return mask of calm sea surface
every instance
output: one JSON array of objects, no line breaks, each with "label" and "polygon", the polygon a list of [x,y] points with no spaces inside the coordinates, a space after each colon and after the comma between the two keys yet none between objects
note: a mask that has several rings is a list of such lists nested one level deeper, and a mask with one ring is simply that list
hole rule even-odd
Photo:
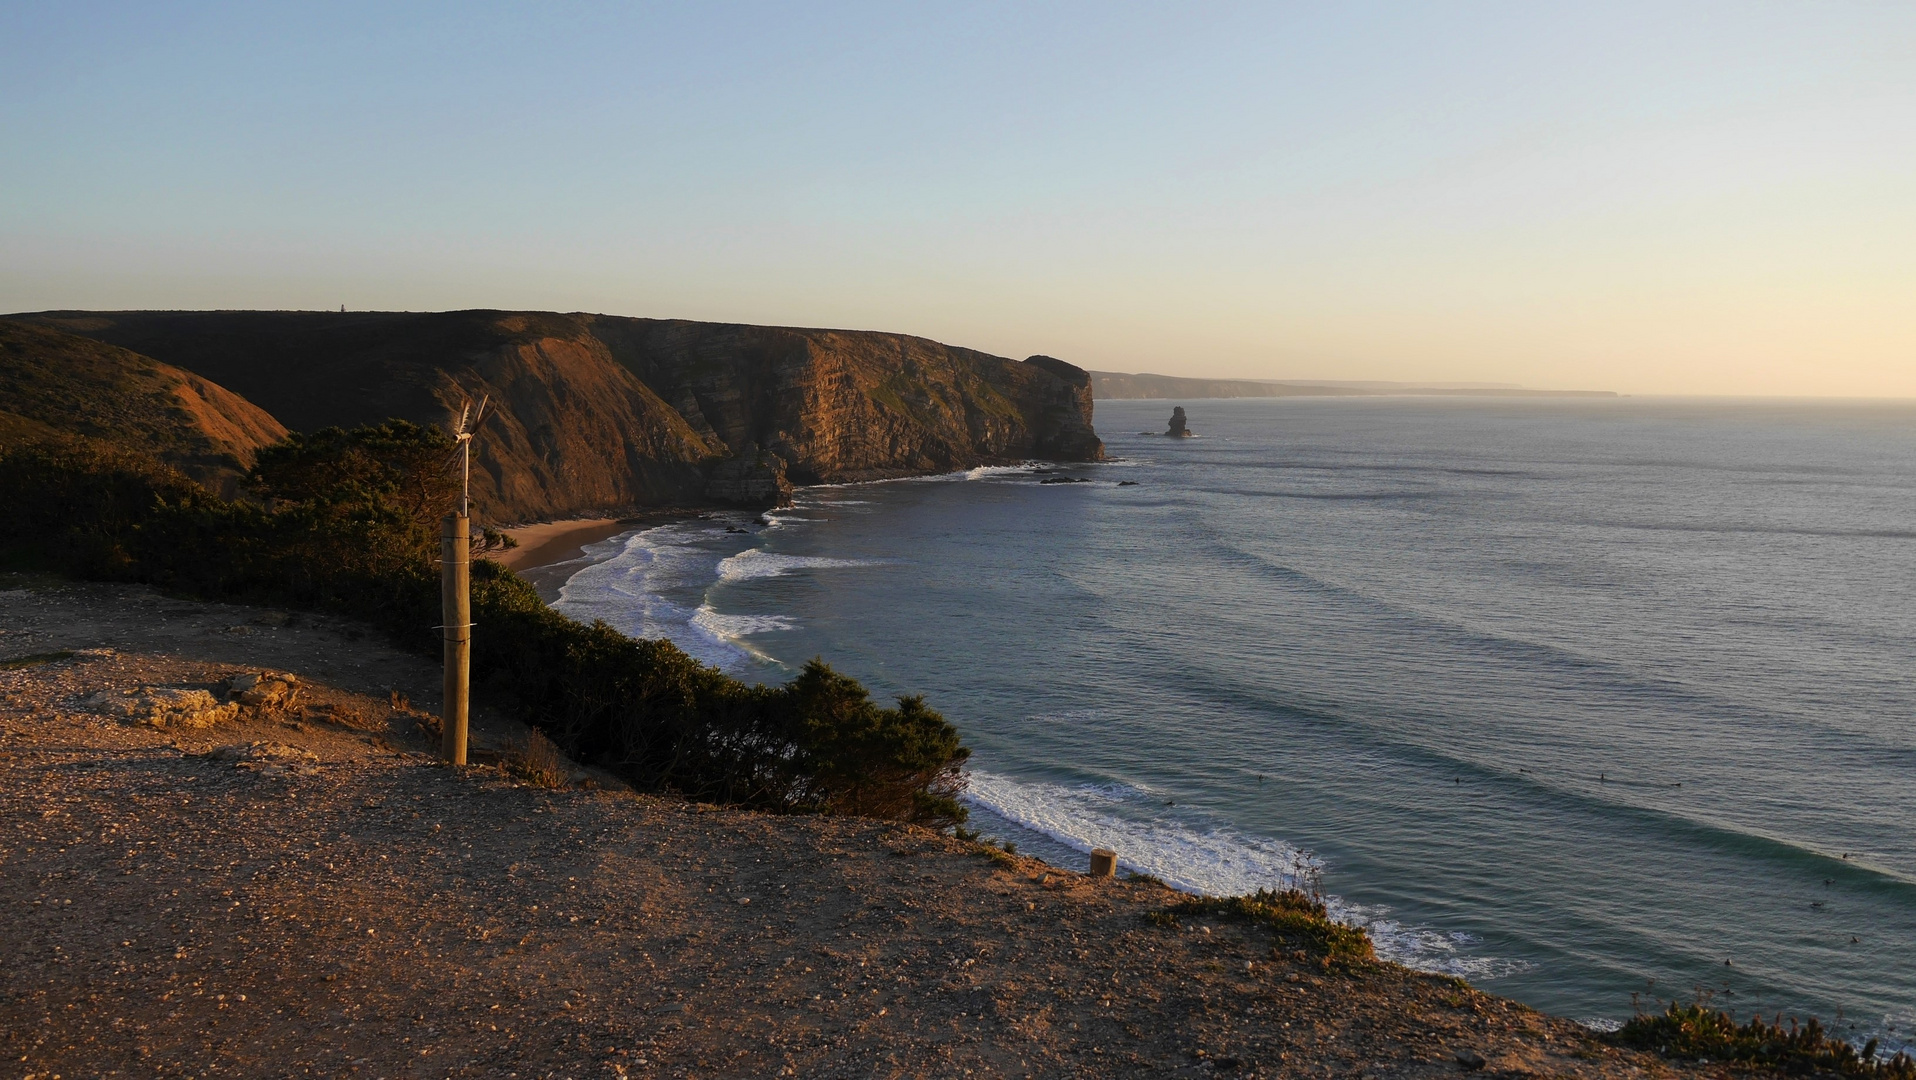
[{"label": "calm sea surface", "polygon": [[884,695],[923,691],[974,746],[973,822],[1065,866],[1095,845],[1185,888],[1230,894],[1281,883],[1314,865],[1344,918],[1369,925],[1384,954],[1581,1020],[1623,1019],[1633,1003],[1709,990],[1732,1010],[1814,1014],[1905,1044],[1916,1035],[1916,406],[1632,400],[1291,399],[1186,402],[1196,440],[1158,438],[1172,402],[1099,402],[1096,421],[1117,462],[1052,470],[989,469],[931,479],[808,489],[767,528],[745,515],[651,529],[594,545],[587,558],[546,573],[565,582],[559,609],[679,644],[745,678],[779,680],[817,654]]}]

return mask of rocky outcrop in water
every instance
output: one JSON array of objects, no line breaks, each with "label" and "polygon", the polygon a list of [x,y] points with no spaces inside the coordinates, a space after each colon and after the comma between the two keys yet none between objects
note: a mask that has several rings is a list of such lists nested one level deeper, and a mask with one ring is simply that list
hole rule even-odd
[{"label": "rocky outcrop in water", "polygon": [[1173,437],[1189,437],[1194,434],[1188,429],[1185,409],[1181,406],[1176,406],[1169,421],[1168,429],[1165,435]]},{"label": "rocky outcrop in water", "polygon": [[[376,422],[392,417],[445,425],[465,398],[489,393],[499,409],[475,441],[474,494],[482,517],[499,522],[583,515],[602,510],[723,500],[772,505],[786,485],[886,478],[1033,459],[1102,460],[1103,447],[1091,425],[1091,381],[1082,368],[1037,355],[1021,362],[906,335],[533,312],[470,311],[437,313],[225,312],[58,312],[18,317],[132,350],[230,388],[296,431]],[[777,472],[760,451],[783,462],[784,480]]]}]

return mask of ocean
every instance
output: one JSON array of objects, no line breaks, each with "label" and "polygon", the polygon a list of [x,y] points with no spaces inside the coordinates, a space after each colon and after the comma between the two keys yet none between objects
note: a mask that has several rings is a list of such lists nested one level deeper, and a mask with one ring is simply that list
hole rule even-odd
[{"label": "ocean", "polygon": [[793,509],[646,528],[589,547],[585,558],[544,571],[564,612],[678,644],[745,679],[781,680],[814,655],[865,681],[880,698],[923,692],[975,748],[968,796],[975,826],[1061,865],[1081,867],[1091,846],[1113,847],[1123,867],[1212,894],[1316,880],[1341,918],[1368,926],[1383,956],[1599,1026],[1699,993],[1738,1014],[1818,1015],[1852,1037],[1916,1043],[1916,405],[1652,399],[1299,398],[1185,402],[1196,439],[1161,438],[1172,401],[1099,401],[1095,420],[1114,460],[1107,464],[988,468],[931,478],[802,489]]}]

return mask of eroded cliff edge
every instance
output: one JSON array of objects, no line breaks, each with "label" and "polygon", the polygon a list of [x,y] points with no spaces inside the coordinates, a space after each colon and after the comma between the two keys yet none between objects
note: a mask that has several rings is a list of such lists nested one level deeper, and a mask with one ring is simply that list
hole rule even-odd
[{"label": "eroded cliff edge", "polygon": [[496,522],[560,517],[617,507],[698,503],[767,489],[738,481],[765,461],[796,483],[839,482],[918,474],[1030,459],[1100,460],[1104,450],[1092,426],[1091,379],[1081,368],[1046,356],[1017,361],[908,335],[535,312],[464,311],[437,313],[231,312],[49,312],[15,317],[132,350],[229,388],[295,431],[397,418],[441,425],[467,395],[490,394],[501,407],[475,457],[475,494],[483,514]]}]

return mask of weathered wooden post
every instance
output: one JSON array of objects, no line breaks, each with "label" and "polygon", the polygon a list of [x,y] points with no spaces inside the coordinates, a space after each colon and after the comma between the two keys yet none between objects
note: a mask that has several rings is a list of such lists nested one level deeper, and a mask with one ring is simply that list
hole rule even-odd
[{"label": "weathered wooden post", "polygon": [[1096,878],[1114,877],[1116,868],[1116,855],[1112,850],[1101,849],[1095,849],[1090,853],[1089,876]]},{"label": "weathered wooden post", "polygon": [[446,515],[442,522],[442,601],[444,660],[442,707],[442,754],[453,765],[467,764],[471,625],[470,608],[470,518],[464,513]]}]

